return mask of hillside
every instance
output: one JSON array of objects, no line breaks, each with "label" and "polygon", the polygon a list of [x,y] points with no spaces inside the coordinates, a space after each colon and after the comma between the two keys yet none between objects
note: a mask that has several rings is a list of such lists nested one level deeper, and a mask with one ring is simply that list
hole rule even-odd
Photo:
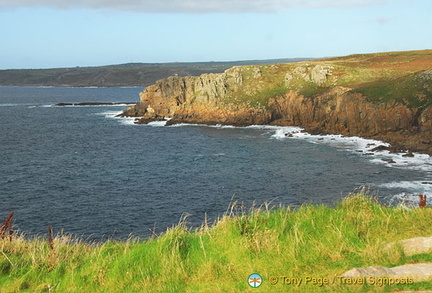
[{"label": "hillside", "polygon": [[[432,283],[427,278],[430,271],[424,272],[425,275],[412,273],[401,276],[392,276],[392,283],[377,270],[366,277],[343,278],[345,273],[355,267],[394,267],[409,264],[431,265],[432,258],[430,250],[419,250],[409,254],[400,247],[388,246],[391,242],[410,238],[430,240],[430,209],[382,206],[369,197],[361,194],[347,197],[335,207],[305,205],[296,210],[286,207],[271,209],[267,206],[246,211],[243,205],[233,203],[228,213],[210,228],[206,222],[196,231],[188,230],[185,218],[160,236],[143,241],[109,242],[89,244],[69,236],[61,234],[30,239],[14,235],[0,238],[0,292],[7,292],[409,292],[432,289]],[[260,274],[263,280],[261,288],[250,288],[247,277],[254,273]]]},{"label": "hillside", "polygon": [[79,87],[92,86],[103,87],[126,86],[137,86],[144,87],[154,83],[158,80],[172,75],[187,76],[199,75],[205,73],[219,73],[233,66],[244,65],[280,63],[281,62],[294,62],[303,60],[304,59],[295,59],[258,60],[227,62],[165,63],[131,63],[127,64],[93,67],[56,68],[50,69],[20,69],[0,70],[0,85],[7,86],[68,86]]},{"label": "hillside", "polygon": [[173,76],[160,80],[140,94],[140,103],[126,110],[122,115],[141,117],[140,124],[171,117],[170,124],[186,122],[191,123],[244,125],[259,124],[288,125],[303,126],[310,132],[331,133],[368,137],[380,139],[393,143],[397,148],[432,153],[432,50],[353,55],[342,57],[285,64],[238,66],[233,67],[220,74],[206,74],[194,77],[183,77]]}]

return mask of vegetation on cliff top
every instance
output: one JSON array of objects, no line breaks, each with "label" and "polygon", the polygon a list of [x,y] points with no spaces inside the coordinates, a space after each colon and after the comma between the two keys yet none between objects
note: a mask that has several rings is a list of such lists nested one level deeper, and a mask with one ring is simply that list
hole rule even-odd
[{"label": "vegetation on cliff top", "polygon": [[[400,285],[346,285],[338,283],[328,285],[306,284],[299,286],[285,285],[280,282],[274,285],[270,284],[269,277],[287,276],[297,278],[313,277],[318,278],[339,276],[351,268],[378,265],[390,267],[407,263],[432,262],[431,254],[424,254],[408,257],[398,250],[384,252],[380,249],[385,243],[411,237],[430,236],[431,225],[429,209],[390,207],[380,205],[372,198],[363,194],[355,194],[346,198],[334,207],[305,205],[295,211],[286,206],[271,210],[267,206],[246,210],[241,204],[233,203],[226,215],[211,228],[204,224],[199,230],[191,231],[183,221],[160,236],[142,242],[131,240],[127,242],[110,241],[103,243],[88,244],[66,236],[58,235],[51,244],[41,237],[34,239],[15,238],[11,241],[7,239],[0,239],[0,292],[226,292],[250,292],[258,290],[265,292],[385,292],[400,290],[432,289],[432,285],[428,282]],[[263,283],[260,289],[250,288],[246,279],[253,272],[263,275]]]},{"label": "vegetation on cliff top", "polygon": [[[424,73],[432,68],[432,50],[397,52],[369,54],[360,54],[341,57],[287,64],[279,64],[255,66],[245,66],[241,68],[243,80],[242,87],[230,94],[229,98],[234,101],[246,103],[252,106],[258,104],[262,106],[267,104],[269,98],[293,90],[307,97],[326,92],[331,88],[337,86],[342,86],[351,88],[353,92],[361,93],[368,97],[369,101],[380,102],[395,102],[404,104],[410,107],[426,107],[432,103],[432,73]],[[323,67],[320,72],[315,70],[317,66]],[[252,74],[257,71],[260,74]]]}]

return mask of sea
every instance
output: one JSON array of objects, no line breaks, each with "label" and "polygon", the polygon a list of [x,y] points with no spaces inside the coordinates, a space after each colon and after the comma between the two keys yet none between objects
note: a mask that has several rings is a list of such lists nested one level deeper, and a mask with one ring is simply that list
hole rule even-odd
[{"label": "sea", "polygon": [[0,91],[0,221],[4,220],[10,212],[14,211],[14,228],[26,235],[46,235],[48,223],[54,231],[89,241],[103,241],[109,239],[125,240],[131,237],[145,238],[160,234],[181,222],[191,229],[199,227],[205,222],[211,224],[235,207],[238,212],[246,212],[254,207],[276,208],[281,205],[297,208],[304,204],[321,204],[333,206],[345,197],[360,190],[366,190],[384,204],[415,208],[418,203],[418,194],[432,195],[432,159],[427,155],[415,153],[413,158],[387,152],[370,152],[372,148],[386,143],[356,137],[310,135],[300,127],[282,127],[257,125],[246,127],[194,125],[188,124],[166,126],[164,121],[141,125],[134,124],[134,118],[115,117],[126,108],[126,104],[95,106],[55,106],[59,103],[101,102],[138,102],[141,88],[93,88],[15,87],[1,86]]}]

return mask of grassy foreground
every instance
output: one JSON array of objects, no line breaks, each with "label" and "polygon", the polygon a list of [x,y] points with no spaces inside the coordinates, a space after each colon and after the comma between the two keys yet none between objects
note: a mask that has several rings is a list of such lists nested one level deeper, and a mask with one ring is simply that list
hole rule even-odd
[{"label": "grassy foreground", "polygon": [[[357,285],[336,283],[320,286],[319,279],[337,276],[354,267],[378,265],[383,266],[395,266],[407,263],[432,262],[432,254],[424,254],[406,258],[399,250],[384,252],[380,249],[383,244],[400,239],[432,235],[432,209],[406,209],[401,207],[391,208],[380,205],[372,198],[360,193],[348,197],[334,207],[305,205],[295,211],[285,207],[271,210],[265,207],[253,209],[246,214],[242,208],[233,206],[230,212],[210,228],[204,225],[201,229],[192,232],[182,223],[158,237],[144,241],[110,242],[94,244],[88,244],[60,235],[55,236],[53,250],[45,238],[30,239],[18,238],[0,240],[0,292],[247,292],[387,292],[405,290],[432,289],[432,282],[426,282],[403,285]],[[264,278],[260,288],[251,288],[246,281],[251,273],[258,273]],[[284,276],[303,280],[301,285],[284,284]],[[271,277],[276,277],[278,284],[271,285]]]}]

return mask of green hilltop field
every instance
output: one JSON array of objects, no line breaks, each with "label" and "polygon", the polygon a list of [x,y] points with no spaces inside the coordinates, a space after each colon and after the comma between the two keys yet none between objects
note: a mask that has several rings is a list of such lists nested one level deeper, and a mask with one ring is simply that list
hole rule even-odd
[{"label": "green hilltop field", "polygon": [[[352,55],[334,58],[311,60],[301,62],[255,66],[244,66],[242,72],[244,78],[242,88],[231,94],[230,99],[242,100],[252,104],[257,101],[262,105],[266,105],[269,98],[286,93],[290,90],[294,90],[307,97],[323,93],[336,86],[350,87],[352,92],[360,93],[368,97],[368,101],[383,102],[398,102],[414,107],[425,107],[432,104],[432,71],[423,74],[425,70],[432,70],[432,50],[423,50],[421,51],[411,51]],[[310,80],[308,76],[316,65],[328,67],[326,79],[321,82]],[[297,69],[305,69],[292,74],[292,78],[288,83],[286,73]],[[260,72],[258,78],[254,73],[258,67]]]}]

